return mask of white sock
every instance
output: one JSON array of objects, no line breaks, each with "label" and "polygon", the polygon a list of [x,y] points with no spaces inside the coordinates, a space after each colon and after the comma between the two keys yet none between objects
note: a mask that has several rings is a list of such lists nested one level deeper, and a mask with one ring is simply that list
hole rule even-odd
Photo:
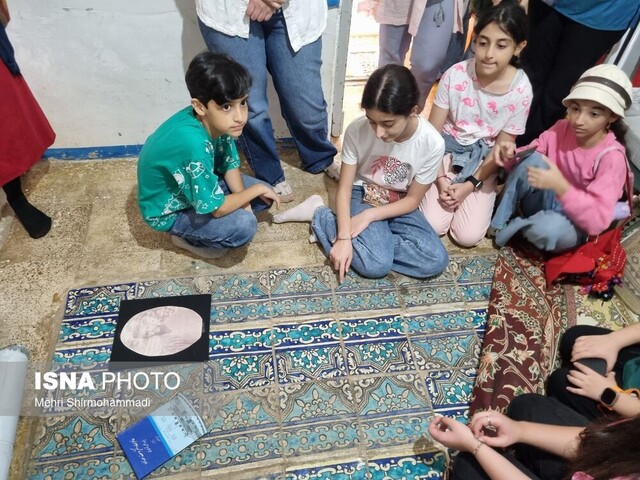
[{"label": "white sock", "polygon": [[312,195],[302,203],[282,213],[273,216],[273,223],[300,222],[309,222],[311,221],[316,210],[324,205],[322,198],[318,195]]},{"label": "white sock", "polygon": [[172,235],[171,238],[173,244],[178,247],[189,251],[194,254],[203,258],[209,259],[213,259],[220,258],[225,255],[228,249],[225,248],[221,249],[216,249],[201,247],[197,247],[190,244],[184,239],[180,237]]}]

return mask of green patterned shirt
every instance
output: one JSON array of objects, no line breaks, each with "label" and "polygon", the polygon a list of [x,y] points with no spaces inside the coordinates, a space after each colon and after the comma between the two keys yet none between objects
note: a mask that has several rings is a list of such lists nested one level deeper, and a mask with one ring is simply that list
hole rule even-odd
[{"label": "green patterned shirt", "polygon": [[240,160],[234,140],[227,134],[213,140],[198,119],[194,115],[192,108],[188,106],[165,121],[146,141],[140,154],[137,167],[138,187],[138,204],[145,222],[155,230],[168,231],[175,221],[178,212],[191,208],[200,214],[212,213],[224,203],[224,194],[218,179],[228,171],[240,167]]}]

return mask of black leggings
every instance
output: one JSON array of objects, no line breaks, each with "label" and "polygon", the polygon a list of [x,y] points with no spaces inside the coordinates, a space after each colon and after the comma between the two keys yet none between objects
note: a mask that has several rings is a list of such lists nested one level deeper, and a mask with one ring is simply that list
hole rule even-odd
[{"label": "black leggings", "polygon": [[[599,403],[586,397],[569,392],[566,388],[569,384],[567,376],[571,368],[570,358],[574,343],[579,337],[587,335],[607,335],[611,330],[599,327],[584,325],[572,327],[566,331],[560,342],[560,356],[564,366],[553,372],[549,378],[547,388],[547,395],[554,397],[590,420],[601,417],[604,413],[598,407]],[[640,344],[636,344],[624,348],[620,350],[613,369],[619,386],[622,382],[622,373],[626,362],[633,358],[640,357]]]},{"label": "black leggings", "polygon": [[[507,415],[514,420],[564,426],[584,426],[589,422],[586,418],[555,399],[538,394],[524,394],[513,399],[509,406]],[[512,449],[499,452],[531,479],[560,480],[566,477],[567,473],[566,463],[562,458],[531,446],[517,443]],[[452,480],[485,480],[489,479],[477,460],[471,453],[465,452],[457,455],[453,464]]]}]

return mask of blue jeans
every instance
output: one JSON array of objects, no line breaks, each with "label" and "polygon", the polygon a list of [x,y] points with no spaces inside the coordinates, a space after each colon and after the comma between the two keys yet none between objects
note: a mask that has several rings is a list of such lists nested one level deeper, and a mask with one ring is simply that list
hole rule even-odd
[{"label": "blue jeans", "polygon": [[[428,0],[415,36],[413,40],[412,52],[410,60],[412,72],[416,78],[420,94],[419,101],[419,109],[422,110],[433,85],[439,76],[441,67],[445,61],[453,27],[454,1],[450,0]],[[412,38],[408,31],[409,25],[396,25],[381,24],[379,31],[379,67],[389,64],[404,65],[404,60],[409,48]],[[436,19],[441,17],[439,11],[441,7],[444,14],[443,22],[439,23]]]},{"label": "blue jeans", "polygon": [[297,147],[303,169],[311,173],[320,173],[332,163],[337,151],[328,138],[328,113],[321,82],[322,48],[321,38],[297,51],[293,51],[288,41],[284,16],[281,11],[277,11],[267,22],[250,21],[249,39],[222,34],[199,21],[202,37],[210,51],[227,54],[245,67],[251,73],[252,85],[249,95],[249,118],[239,142],[256,177],[272,185],[283,181],[285,177],[276,148],[272,123],[270,118],[267,92],[268,78],[270,73],[279,99],[281,111]]},{"label": "blue jeans", "polygon": [[[500,202],[491,221],[491,226],[498,231],[496,238],[496,244],[503,247],[512,236],[521,230],[524,237],[538,248],[546,251],[557,252],[569,249],[586,241],[587,235],[575,225],[571,221],[564,213],[560,204],[552,190],[537,189],[528,183],[527,167],[548,168],[540,153],[536,152],[519,163],[508,175]],[[523,217],[516,217],[510,220],[516,209],[519,202]]]},{"label": "blue jeans", "polygon": [[[264,210],[270,206],[258,197],[250,202],[253,213],[241,208],[227,215],[217,218],[210,213],[206,214],[199,214],[193,209],[181,211],[168,233],[182,238],[192,245],[198,247],[209,248],[215,250],[225,250],[238,247],[249,243],[253,238],[257,230],[257,220],[254,213]],[[245,188],[264,182],[243,174],[242,178]],[[227,196],[230,192],[224,180],[220,179],[219,184]]]},{"label": "blue jeans", "polygon": [[[397,217],[371,223],[365,230],[352,240],[353,250],[352,268],[362,276],[372,278],[379,278],[385,276],[392,270],[415,278],[425,278],[441,274],[449,262],[448,254],[442,242],[420,211],[417,209],[413,212]],[[311,224],[314,233],[328,257],[337,234],[337,222],[335,214],[327,207],[317,209]],[[354,216],[372,206],[363,202],[363,188],[355,185],[352,190],[351,203],[351,215]]]}]

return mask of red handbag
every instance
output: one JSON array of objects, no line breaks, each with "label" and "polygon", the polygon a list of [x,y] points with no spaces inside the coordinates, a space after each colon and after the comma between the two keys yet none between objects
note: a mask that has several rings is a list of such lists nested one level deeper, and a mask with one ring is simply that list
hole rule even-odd
[{"label": "red handbag", "polygon": [[[607,300],[613,297],[613,287],[621,283],[627,256],[626,252],[621,244],[622,231],[625,224],[631,217],[629,216],[614,227],[590,239],[584,244],[570,251],[545,261],[545,276],[548,287],[555,280],[560,279],[583,285],[582,293],[595,295]],[[630,209],[632,211],[632,181],[627,164],[627,179],[625,187]],[[608,149],[602,151],[594,166],[596,170],[600,158]]]}]

